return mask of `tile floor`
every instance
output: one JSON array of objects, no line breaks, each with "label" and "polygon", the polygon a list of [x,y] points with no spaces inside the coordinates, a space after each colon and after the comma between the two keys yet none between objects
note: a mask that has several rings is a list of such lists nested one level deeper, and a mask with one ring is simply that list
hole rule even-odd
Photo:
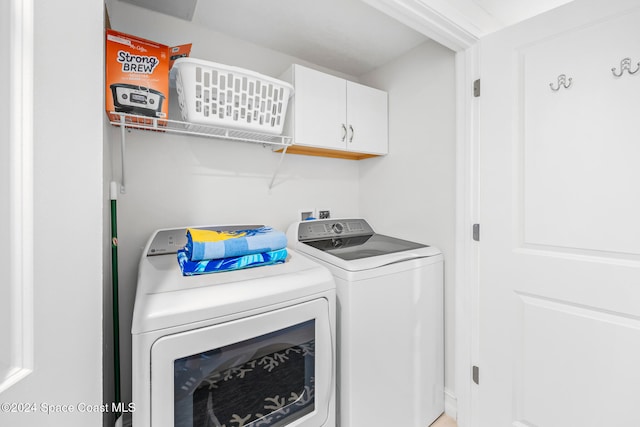
[{"label": "tile floor", "polygon": [[457,427],[457,423],[451,418],[444,414],[436,420],[430,427]]}]

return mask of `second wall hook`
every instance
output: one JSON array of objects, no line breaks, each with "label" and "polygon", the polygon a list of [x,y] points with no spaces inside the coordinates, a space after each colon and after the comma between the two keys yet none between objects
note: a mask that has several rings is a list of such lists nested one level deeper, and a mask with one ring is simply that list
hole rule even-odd
[{"label": "second wall hook", "polygon": [[640,61],[637,65],[635,71],[632,71],[631,68],[632,64],[631,63],[631,58],[627,57],[627,58],[622,59],[620,65],[620,70],[618,73],[615,67],[611,68],[612,73],[616,77],[621,77],[624,73],[625,69],[630,75],[636,74],[639,70],[640,72]]}]

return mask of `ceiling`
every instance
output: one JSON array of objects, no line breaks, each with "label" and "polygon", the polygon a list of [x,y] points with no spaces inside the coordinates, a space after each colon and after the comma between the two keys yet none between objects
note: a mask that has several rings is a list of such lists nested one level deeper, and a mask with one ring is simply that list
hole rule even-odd
[{"label": "ceiling", "polygon": [[193,21],[227,34],[351,75],[361,75],[383,64],[426,41],[426,37],[358,0],[281,0],[275,1],[253,0],[200,0]]},{"label": "ceiling", "polygon": [[405,25],[377,9],[385,10],[389,4],[396,8],[425,7],[466,30],[473,36],[477,37],[520,21],[572,0],[339,0],[144,0],[120,0],[142,7],[188,20],[216,31],[278,51],[349,75],[358,76],[376,68],[428,40],[427,36]]},{"label": "ceiling", "polygon": [[[573,0],[471,0],[476,4],[497,20],[500,26],[508,26],[529,18],[572,1]],[[469,0],[458,1],[462,8]]]}]

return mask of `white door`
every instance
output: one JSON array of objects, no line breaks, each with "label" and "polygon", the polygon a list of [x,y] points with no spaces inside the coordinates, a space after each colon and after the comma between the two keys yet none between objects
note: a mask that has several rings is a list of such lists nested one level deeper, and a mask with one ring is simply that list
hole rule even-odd
[{"label": "white door", "polygon": [[640,204],[640,72],[633,74],[640,67],[640,3],[636,0],[580,0],[480,40],[481,96],[479,100],[479,218],[481,224],[477,353],[473,364],[479,366],[479,385],[474,387],[474,427],[565,427],[640,426]]},{"label": "white door", "polygon": [[[103,199],[102,195],[103,125],[102,74],[99,69],[103,63],[102,38],[103,2],[74,0],[59,8],[48,2],[29,0],[0,0],[0,127],[0,229],[3,240],[0,259],[0,426],[15,427],[49,426],[81,427],[102,425],[103,384],[102,251]],[[83,64],[98,72],[75,74],[60,66],[60,57],[55,54],[62,38],[68,51],[82,52]],[[58,117],[73,110],[73,125],[62,125]],[[67,37],[66,29],[77,28],[78,36]],[[106,393],[103,400],[110,403],[112,393]],[[111,382],[107,367],[104,383]],[[91,230],[76,233],[69,230]],[[86,23],[75,28],[77,22]]]},{"label": "white door", "polygon": [[387,154],[388,150],[388,107],[387,92],[356,83],[347,81],[347,124],[348,128],[347,141],[347,149],[351,151],[375,154]]}]

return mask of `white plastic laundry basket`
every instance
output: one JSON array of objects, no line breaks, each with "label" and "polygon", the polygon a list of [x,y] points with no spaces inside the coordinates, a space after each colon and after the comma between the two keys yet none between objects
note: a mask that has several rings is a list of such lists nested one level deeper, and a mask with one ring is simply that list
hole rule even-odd
[{"label": "white plastic laundry basket", "polygon": [[293,87],[288,83],[245,69],[192,58],[181,58],[176,60],[173,66],[175,72],[179,106],[183,120],[187,122],[272,134],[282,134],[289,99],[293,92]]}]

